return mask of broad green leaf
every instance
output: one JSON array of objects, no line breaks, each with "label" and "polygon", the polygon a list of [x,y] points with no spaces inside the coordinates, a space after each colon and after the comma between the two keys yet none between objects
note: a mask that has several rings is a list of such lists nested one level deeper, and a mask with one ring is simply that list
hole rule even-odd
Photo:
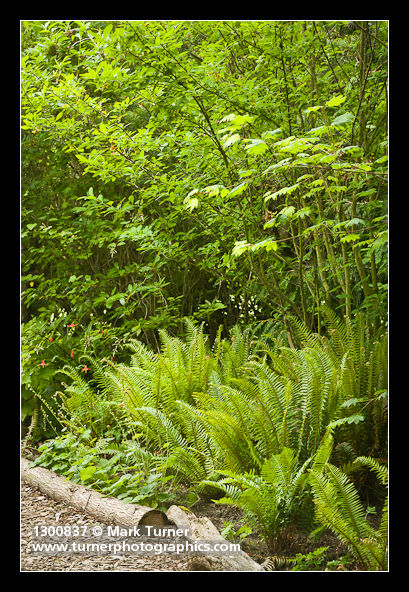
[{"label": "broad green leaf", "polygon": [[253,117],[249,115],[238,115],[231,121],[236,125],[242,126],[248,123],[252,123],[254,121],[254,117]]},{"label": "broad green leaf", "polygon": [[219,194],[223,197],[229,193],[228,189],[227,189],[222,185],[218,184],[220,185],[211,185],[204,188],[203,191],[209,195],[210,197],[214,197],[219,195]]},{"label": "broad green leaf", "polygon": [[184,202],[187,208],[191,209],[189,210],[192,211],[197,207],[198,207],[199,202],[197,198],[185,198]]},{"label": "broad green leaf", "polygon": [[187,197],[185,198],[187,199],[199,192],[200,192],[200,190],[196,188],[194,189],[188,193]]},{"label": "broad green leaf", "polygon": [[336,107],[340,105],[344,102],[346,101],[346,97],[343,95],[339,95],[335,96],[330,100],[325,103],[326,106],[331,107]]},{"label": "broad green leaf", "polygon": [[251,251],[256,251],[262,248],[264,248],[267,252],[271,250],[276,251],[278,247],[278,243],[273,239],[271,238],[267,238],[257,243],[253,244],[249,247]]},{"label": "broad green leaf", "polygon": [[277,128],[277,129],[270,131],[272,130],[269,130],[265,132],[263,132],[262,137],[264,140],[264,137],[272,137],[282,132],[281,128]]},{"label": "broad green leaf", "polygon": [[246,147],[246,149],[250,155],[258,155],[263,154],[267,149],[268,151],[268,145],[261,139],[248,139],[244,141],[249,142],[249,143]]},{"label": "broad green leaf", "polygon": [[263,229],[267,229],[273,227],[275,224],[275,217],[264,224]]},{"label": "broad green leaf", "polygon": [[370,164],[366,163],[358,163],[353,166],[365,172],[368,172],[372,170],[372,166]]},{"label": "broad green leaf", "polygon": [[248,181],[244,181],[246,182],[243,182],[238,185],[229,192],[228,197],[232,197],[240,195],[242,193],[247,189],[248,185]]},{"label": "broad green leaf", "polygon": [[360,239],[360,235],[358,234],[351,233],[341,238],[341,242],[353,242]]},{"label": "broad green leaf", "polygon": [[104,28],[103,33],[103,37],[106,38],[111,32],[113,27],[112,23],[110,23]]},{"label": "broad green leaf", "polygon": [[354,120],[354,116],[352,113],[348,112],[337,117],[332,121],[331,126],[335,126],[342,125],[346,123],[348,123]]},{"label": "broad green leaf", "polygon": [[241,139],[239,134],[233,134],[232,136],[228,136],[226,140],[225,140],[223,144],[223,148],[227,148],[232,145],[236,143]]},{"label": "broad green leaf", "polygon": [[236,241],[236,242],[232,250],[232,256],[235,257],[239,256],[248,250],[251,246],[251,244],[246,241],[242,240],[244,241]]},{"label": "broad green leaf", "polygon": [[299,187],[299,183],[297,183],[293,185],[288,187],[284,187],[277,191],[273,193],[269,194],[267,193],[264,197],[264,201],[266,202],[270,200],[271,199],[275,199],[279,196],[281,195],[290,194],[294,191]]},{"label": "broad green leaf", "polygon": [[312,112],[316,112],[321,109],[322,109],[322,105],[317,105],[319,106],[314,106],[306,108],[303,112],[307,115],[311,113]]},{"label": "broad green leaf", "polygon": [[302,219],[308,216],[312,213],[312,210],[310,206],[307,206],[303,208],[294,213],[294,218],[298,218]]},{"label": "broad green leaf", "polygon": [[293,206],[286,206],[277,214],[276,218],[276,222],[278,223],[282,223],[287,221],[287,219],[292,217],[296,208]]},{"label": "broad green leaf", "polygon": [[80,471],[81,480],[84,481],[88,480],[88,479],[92,478],[92,477],[97,469],[97,467],[95,466],[88,466]]},{"label": "broad green leaf", "polygon": [[255,169],[250,169],[246,170],[239,170],[238,173],[241,178],[243,178],[251,176],[256,173],[257,173],[257,170]]},{"label": "broad green leaf", "polygon": [[345,223],[345,227],[355,226],[360,225],[366,225],[365,221],[359,218],[354,218],[352,219],[351,219]]},{"label": "broad green leaf", "polygon": [[351,398],[343,402],[340,408],[347,408],[355,405],[362,401],[362,399],[355,398]]},{"label": "broad green leaf", "polygon": [[221,119],[220,118],[219,123],[224,123],[230,121],[231,121],[237,116],[233,113],[232,113],[225,116]]},{"label": "broad green leaf", "polygon": [[341,425],[349,424],[349,425],[353,424],[357,424],[363,421],[364,421],[364,417],[359,414],[355,414],[348,417],[341,418],[337,420],[333,421],[329,424],[329,427],[333,428],[337,427]]}]

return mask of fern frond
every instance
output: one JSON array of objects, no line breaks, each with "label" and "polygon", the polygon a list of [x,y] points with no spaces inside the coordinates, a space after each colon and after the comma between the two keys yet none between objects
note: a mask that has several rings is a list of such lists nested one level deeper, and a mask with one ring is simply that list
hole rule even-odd
[{"label": "fern frond", "polygon": [[366,514],[359,497],[358,493],[353,484],[341,470],[327,462],[324,473],[317,473],[311,469],[309,479],[312,486],[316,508],[317,519],[336,534],[347,546],[365,569],[384,569],[385,549],[385,541],[380,542],[380,537],[378,532],[370,526],[366,519]]},{"label": "fern frond", "polygon": [[[208,469],[205,465],[204,460],[204,455],[199,451],[191,447],[174,447],[163,465],[163,468],[167,468],[171,467],[176,469],[176,474],[182,476],[187,482],[195,484],[202,483],[209,474]],[[210,471],[211,474],[214,471]]]},{"label": "fern frond", "polygon": [[382,465],[375,459],[370,457],[361,456],[354,459],[354,464],[357,464],[367,466],[371,471],[375,472],[380,482],[384,485],[388,485],[388,469],[386,466]]},{"label": "fern frond", "polygon": [[172,450],[172,448],[185,448],[189,445],[187,441],[167,415],[157,408],[147,407],[141,407],[134,411],[141,419],[135,423],[145,432],[148,442],[153,443],[162,448],[165,446]]},{"label": "fern frond", "polygon": [[129,349],[133,352],[131,359],[131,366],[141,367],[146,369],[150,369],[157,364],[158,360],[158,354],[154,352],[150,349],[143,343],[135,339],[130,339],[127,345]]}]

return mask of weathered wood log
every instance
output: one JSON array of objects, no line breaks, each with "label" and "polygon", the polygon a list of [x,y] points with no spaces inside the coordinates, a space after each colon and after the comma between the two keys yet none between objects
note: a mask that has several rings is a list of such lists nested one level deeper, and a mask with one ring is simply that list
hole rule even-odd
[{"label": "weathered wood log", "polygon": [[[229,544],[221,535],[215,525],[207,517],[198,517],[191,513],[187,513],[177,506],[171,506],[166,514],[159,510],[133,504],[126,504],[115,498],[105,497],[100,493],[71,481],[43,467],[30,467],[31,461],[21,457],[21,480],[57,502],[66,504],[97,519],[100,523],[113,524],[123,527],[144,526],[173,526],[184,531],[188,528],[189,536],[188,558],[187,562],[189,571],[265,571],[263,567],[250,558],[247,554],[240,549],[220,552],[215,550],[214,544]],[[210,551],[203,551],[203,543],[210,545]]]},{"label": "weathered wood log", "polygon": [[67,504],[80,511],[85,512],[102,523],[113,524],[124,527],[152,525],[159,525],[163,526],[171,524],[165,513],[159,510],[134,504],[127,504],[115,498],[105,497],[100,493],[71,481],[43,467],[30,467],[31,461],[21,457],[21,480],[58,502]]},{"label": "weathered wood log", "polygon": [[209,551],[196,551],[195,548],[206,548],[202,545],[207,543],[213,550],[217,544],[220,549],[227,549],[228,541],[222,537],[215,525],[206,517],[198,517],[192,512],[187,513],[177,506],[173,505],[168,509],[167,514],[168,519],[178,528],[185,529],[189,529],[190,533],[189,537],[193,550],[189,552],[187,562],[189,571],[265,571],[263,567],[248,556],[241,548],[236,550],[227,550],[222,553]]}]

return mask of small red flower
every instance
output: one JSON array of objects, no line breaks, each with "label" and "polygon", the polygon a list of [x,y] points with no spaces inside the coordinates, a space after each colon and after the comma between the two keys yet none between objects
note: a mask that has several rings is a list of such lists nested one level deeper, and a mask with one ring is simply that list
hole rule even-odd
[{"label": "small red flower", "polygon": [[89,368],[85,365],[81,370],[81,372],[86,372],[91,369]]},{"label": "small red flower", "polygon": [[51,336],[49,340],[51,343],[53,340],[53,339]]},{"label": "small red flower", "polygon": [[47,365],[43,359],[42,361],[39,365],[43,367]]},{"label": "small red flower", "polygon": [[79,324],[75,324],[72,322],[71,324],[67,324],[67,327],[72,328],[73,328]]},{"label": "small red flower", "polygon": [[112,355],[111,356],[111,360],[113,363],[113,359],[114,359]]},{"label": "small red flower", "polygon": [[102,327],[100,333],[101,331],[101,336],[104,332],[104,330]]},{"label": "small red flower", "polygon": [[70,355],[72,359],[74,356],[74,350],[72,349]]}]

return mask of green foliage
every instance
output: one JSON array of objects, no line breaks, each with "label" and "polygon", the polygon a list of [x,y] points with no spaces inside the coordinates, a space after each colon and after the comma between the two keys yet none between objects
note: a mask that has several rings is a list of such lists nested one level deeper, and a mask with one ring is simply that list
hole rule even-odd
[{"label": "green foliage", "polygon": [[333,512],[332,528],[343,524],[362,565],[372,570],[384,565],[382,529],[369,532],[357,498],[360,480],[350,484],[344,475],[365,475],[357,468],[366,466],[384,480],[382,460],[387,457],[388,411],[387,394],[388,168],[387,107],[388,21],[357,21],[353,31],[342,21],[48,21],[21,21],[21,161],[22,417],[32,441],[57,436],[41,458],[73,478],[122,497],[161,505],[168,477],[188,484],[192,495],[216,496],[222,489],[251,516],[272,548],[279,548],[289,524],[311,521],[313,492],[323,524],[329,519],[320,496],[329,491],[328,515]]},{"label": "green foliage", "polygon": [[328,547],[319,547],[313,551],[306,554],[297,553],[294,559],[294,565],[291,569],[291,571],[311,571],[322,570],[325,557]]},{"label": "green foliage", "polygon": [[[354,485],[343,471],[327,462],[322,473],[311,471],[309,479],[313,490],[317,519],[336,534],[347,546],[364,570],[387,570],[388,564],[388,502],[386,498],[383,508],[381,524],[377,530],[367,521],[367,512],[362,504],[357,490]],[[367,465],[376,472],[382,483],[387,484],[387,469],[373,459],[359,458],[356,462]]]},{"label": "green foliage", "polygon": [[[37,441],[46,436],[56,435],[66,423],[72,409],[77,408],[78,412],[82,409],[83,418],[79,420],[79,425],[83,425],[85,416],[111,415],[109,410],[93,391],[95,380],[104,375],[101,364],[108,364],[105,356],[113,359],[121,345],[112,328],[105,324],[91,320],[88,326],[73,322],[64,310],[59,310],[58,314],[52,313],[48,319],[35,317],[23,325],[21,346],[22,354],[21,391],[21,418],[24,423],[32,416],[29,437],[32,441]],[[93,374],[94,382],[90,380],[86,363],[93,358]],[[68,387],[64,396],[61,386]],[[69,378],[68,385],[61,380]],[[97,404],[99,411],[93,411]],[[104,428],[110,422],[104,421]]]},{"label": "green foliage", "polygon": [[234,542],[240,542],[245,540],[248,536],[252,534],[252,529],[249,525],[245,524],[241,526],[236,530],[233,525],[231,521],[226,521],[228,522],[224,522],[223,527],[221,530],[221,535],[225,538]]},{"label": "green foliage", "polygon": [[387,21],[361,22],[360,35],[343,35],[343,24],[336,21],[22,21],[22,279],[23,319],[49,316],[55,303],[87,325],[92,315],[114,325],[118,338],[139,337],[156,348],[159,327],[179,334],[181,317],[188,316],[205,321],[213,338],[220,323],[226,330],[238,323],[270,317],[285,323],[291,313],[320,332],[319,306],[322,300],[350,318],[359,310],[367,310],[374,330],[386,316],[387,252]]},{"label": "green foliage", "polygon": [[294,452],[288,448],[284,448],[281,453],[272,456],[264,462],[259,475],[252,473],[237,474],[225,472],[226,477],[215,482],[207,482],[207,484],[222,489],[228,496],[217,501],[217,503],[232,503],[238,505],[260,530],[271,551],[275,552],[281,549],[281,538],[284,528],[294,523],[302,507],[303,498],[306,492],[307,475],[306,470],[309,460],[300,467]]},{"label": "green foliage", "polygon": [[[366,569],[376,569],[375,560],[382,568],[387,537],[387,513],[378,531],[369,526],[356,489],[339,467],[329,463],[330,457],[348,472],[367,465],[386,484],[387,470],[375,459],[366,455],[367,441],[357,442],[356,429],[372,423],[372,414],[366,415],[365,410],[374,400],[370,390],[365,398],[353,397],[360,385],[356,362],[350,366],[349,361],[356,351],[356,331],[331,317],[339,332],[328,330],[328,337],[315,336],[298,323],[298,331],[305,347],[296,350],[276,343],[273,349],[249,330],[232,329],[231,338],[221,339],[220,333],[212,346],[201,327],[187,320],[185,341],[160,331],[161,349],[157,354],[137,340],[130,341],[131,364],[100,363],[93,356],[83,355],[81,361],[91,371],[89,376],[68,364],[56,373],[70,380],[59,394],[60,414],[71,433],[42,446],[40,462],[80,482],[91,484],[108,494],[135,501],[159,505],[171,498],[163,488],[168,479],[185,482],[196,493],[214,497],[223,492],[226,496],[216,502],[237,504],[274,552],[282,550],[293,526],[310,532],[314,524],[312,494],[317,508],[315,519],[336,533]],[[379,362],[368,370],[372,388],[379,386],[385,365]],[[76,433],[85,433],[89,441],[85,447],[77,438]],[[340,349],[339,335],[343,332],[348,350]],[[364,403],[361,415],[356,413],[357,403]],[[370,548],[374,561],[361,547]],[[108,453],[111,458],[101,460],[100,453]],[[365,351],[359,350],[362,360],[368,359]]]},{"label": "green foliage", "polygon": [[166,476],[157,469],[158,459],[146,451],[139,448],[134,441],[125,442],[119,445],[112,442],[113,438],[100,439],[96,443],[91,437],[91,429],[77,433],[69,432],[46,442],[39,447],[40,456],[34,461],[33,466],[42,466],[64,475],[74,482],[90,487],[109,496],[114,496],[126,503],[135,503],[166,510],[167,506],[171,504],[173,496],[166,487],[166,483],[173,478],[170,474]]}]

